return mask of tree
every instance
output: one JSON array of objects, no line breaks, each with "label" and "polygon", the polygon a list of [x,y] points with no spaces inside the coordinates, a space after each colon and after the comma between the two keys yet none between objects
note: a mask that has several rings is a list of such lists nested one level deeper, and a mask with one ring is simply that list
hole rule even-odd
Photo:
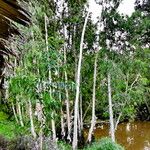
[{"label": "tree", "polygon": [[78,143],[77,138],[78,134],[77,129],[77,123],[79,104],[78,105],[79,101],[79,97],[80,85],[80,74],[81,70],[82,54],[83,48],[84,36],[87,23],[90,11],[89,13],[89,10],[86,16],[82,32],[81,40],[80,45],[80,51],[78,64],[78,68],[76,80],[76,95],[74,107],[74,125],[73,136],[73,140],[72,145],[74,150],[75,149],[77,148],[77,141]]},{"label": "tree", "polygon": [[[101,17],[96,24],[92,22],[91,16],[87,10],[87,0],[74,1],[70,0],[66,1],[43,0],[39,1],[35,0],[31,2],[27,0],[29,2],[29,9],[32,13],[32,26],[27,29],[21,26],[18,27],[26,36],[24,40],[15,40],[12,47],[20,52],[19,60],[12,57],[9,59],[16,64],[9,80],[9,103],[12,107],[12,111],[16,120],[20,125],[31,129],[31,134],[35,137],[40,139],[40,149],[44,146],[43,140],[51,136],[55,142],[57,138],[71,143],[74,150],[84,141],[82,138],[84,125],[90,125],[87,142],[91,142],[93,133],[97,123],[110,120],[110,132],[113,142],[115,139],[115,130],[120,122],[126,120],[133,120],[139,116],[143,116],[148,119],[149,114],[143,115],[141,109],[146,108],[146,112],[149,112],[150,105],[149,102],[149,67],[149,22],[147,9],[142,12],[138,9],[131,17],[122,15],[118,13],[117,9],[121,1],[119,0],[116,1],[112,0],[102,2],[102,12]],[[146,7],[142,5],[140,7]]]},{"label": "tree", "polygon": [[96,84],[97,70],[97,66],[98,52],[95,57],[94,68],[93,84],[93,90],[92,105],[92,113],[91,126],[88,134],[88,138],[87,141],[90,142],[91,142],[92,138],[92,135],[94,128],[96,122],[95,109],[96,95],[95,97],[96,93]]},{"label": "tree", "polygon": [[111,76],[109,72],[108,73],[107,77],[108,83],[108,96],[109,106],[109,110],[110,124],[110,131],[111,137],[113,142],[115,142],[115,134],[114,121],[113,112],[112,105],[112,101],[111,94],[112,96],[111,87]]}]

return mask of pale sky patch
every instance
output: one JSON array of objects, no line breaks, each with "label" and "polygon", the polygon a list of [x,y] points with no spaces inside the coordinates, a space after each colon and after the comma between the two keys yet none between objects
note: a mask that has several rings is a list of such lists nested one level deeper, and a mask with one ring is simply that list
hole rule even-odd
[{"label": "pale sky patch", "polygon": [[[120,5],[118,9],[118,10],[121,14],[128,15],[130,16],[134,11],[134,6],[135,0],[123,0],[123,1]],[[92,16],[93,20],[96,20],[97,17],[100,16],[102,8],[100,5],[96,4],[95,0],[89,0],[90,11],[92,12]]]},{"label": "pale sky patch", "polygon": [[100,5],[96,4],[95,0],[89,0],[89,8],[91,13],[92,11],[92,16],[93,20],[96,20],[97,17],[100,16],[102,9],[102,7]]},{"label": "pale sky patch", "polygon": [[131,16],[131,15],[134,11],[134,6],[135,0],[124,0],[120,5],[118,10],[119,12],[124,14],[127,15]]}]

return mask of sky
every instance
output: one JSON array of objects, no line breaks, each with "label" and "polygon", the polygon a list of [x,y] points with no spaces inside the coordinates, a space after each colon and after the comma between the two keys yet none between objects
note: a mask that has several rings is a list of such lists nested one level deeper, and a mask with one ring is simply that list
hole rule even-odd
[{"label": "sky", "polygon": [[[134,6],[135,0],[123,0],[123,1],[120,5],[118,10],[121,14],[122,13],[126,15],[129,15],[130,16],[134,10]],[[95,20],[98,15],[99,17],[99,15],[101,12],[101,6],[100,6],[94,2],[96,1],[94,0],[89,0],[90,10],[91,11],[93,15],[92,16],[94,20]]]}]

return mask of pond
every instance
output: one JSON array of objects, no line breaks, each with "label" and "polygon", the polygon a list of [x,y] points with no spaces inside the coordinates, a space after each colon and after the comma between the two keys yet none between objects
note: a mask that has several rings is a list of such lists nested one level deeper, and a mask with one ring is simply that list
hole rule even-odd
[{"label": "pond", "polygon": [[[138,122],[126,123],[122,123],[118,125],[118,128],[116,132],[116,141],[120,144],[125,147],[126,150],[150,150],[150,122],[142,122],[136,121]],[[101,125],[95,129],[94,136],[96,140],[109,135],[109,126],[107,125]],[[85,130],[85,134],[87,134],[88,130]]]}]

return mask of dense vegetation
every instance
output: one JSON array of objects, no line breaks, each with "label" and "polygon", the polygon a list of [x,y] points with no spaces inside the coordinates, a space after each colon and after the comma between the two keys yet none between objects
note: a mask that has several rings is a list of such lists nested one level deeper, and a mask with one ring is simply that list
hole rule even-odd
[{"label": "dense vegetation", "polygon": [[[32,15],[32,24],[29,28],[18,26],[24,38],[22,39],[15,37],[16,41],[12,43],[12,47],[18,51],[19,58],[10,57],[10,61],[14,65],[13,69],[8,69],[8,74],[5,78],[8,87],[5,91],[5,97],[1,97],[0,124],[0,133],[9,139],[24,135],[31,136],[35,139],[42,141],[40,147],[44,146],[44,138],[51,137],[54,142],[58,142],[60,147],[64,146],[60,141],[66,142],[70,144],[72,143],[73,149],[77,149],[77,145],[81,146],[92,141],[92,135],[96,122],[106,122],[110,120],[111,139],[115,142],[114,134],[115,130],[120,122],[126,121],[143,120],[150,120],[150,68],[149,64],[150,60],[150,41],[149,37],[150,31],[149,7],[150,1],[148,0],[141,3],[136,0],[135,7],[135,12],[130,16],[126,16],[116,11],[122,0],[113,0],[103,1],[99,4],[102,10],[96,23],[92,21],[88,8],[88,0],[75,1],[69,0],[62,3],[58,0],[54,1],[44,0],[33,0],[28,3],[28,8]],[[107,146],[112,150],[117,148],[121,150],[123,148],[114,143],[109,139],[104,139],[98,144],[94,143],[90,149],[95,150],[97,149],[108,150]],[[90,126],[88,138],[83,140],[83,131],[86,123]],[[71,149],[69,145],[62,149]],[[79,143],[84,140],[85,143]]]}]

